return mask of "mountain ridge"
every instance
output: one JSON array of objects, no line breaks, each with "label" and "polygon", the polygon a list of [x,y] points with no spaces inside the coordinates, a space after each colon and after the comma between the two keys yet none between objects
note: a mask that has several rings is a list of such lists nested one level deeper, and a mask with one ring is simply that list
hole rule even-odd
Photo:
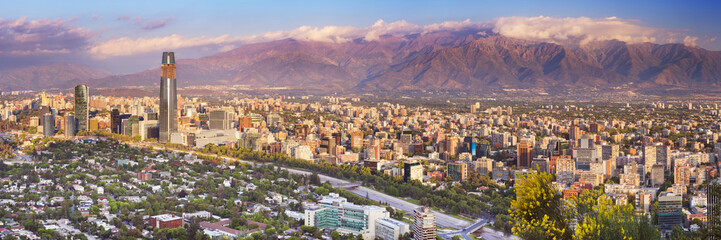
[{"label": "mountain ridge", "polygon": [[[354,40],[342,43],[313,42],[288,39],[245,45],[229,51],[195,59],[178,60],[178,86],[225,84],[223,85],[249,85],[255,87],[285,87],[297,89],[318,89],[330,91],[348,91],[433,90],[494,91],[505,88],[545,88],[570,89],[574,88],[632,86],[639,88],[677,88],[704,89],[721,86],[721,51],[713,51],[681,44],[627,43],[615,40],[594,42],[579,46],[515,39],[490,32],[464,31],[442,31],[425,34],[414,34],[403,36],[383,36],[377,41]],[[132,74],[85,78],[90,87],[156,86],[159,79],[159,67]]]}]

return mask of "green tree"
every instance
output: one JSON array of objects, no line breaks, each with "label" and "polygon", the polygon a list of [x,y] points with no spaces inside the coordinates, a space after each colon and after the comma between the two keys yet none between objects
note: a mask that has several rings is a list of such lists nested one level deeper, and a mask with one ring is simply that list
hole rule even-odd
[{"label": "green tree", "polygon": [[657,229],[654,228],[647,217],[642,215],[636,215],[633,206],[627,205],[620,206],[613,203],[613,201],[605,197],[600,197],[593,210],[587,214],[577,226],[575,234],[575,239],[597,239],[601,240],[622,239],[660,239],[660,235]]},{"label": "green tree", "polygon": [[572,239],[572,234],[566,222],[566,218],[569,207],[553,187],[551,183],[553,179],[553,175],[546,173],[532,173],[525,175],[519,175],[515,190],[516,195],[516,199],[511,202],[510,214],[516,224],[512,229],[512,233],[524,239]]},{"label": "green tree", "polygon": [[337,230],[333,230],[331,234],[331,238],[334,240],[338,240],[342,238],[341,237],[338,231]]}]

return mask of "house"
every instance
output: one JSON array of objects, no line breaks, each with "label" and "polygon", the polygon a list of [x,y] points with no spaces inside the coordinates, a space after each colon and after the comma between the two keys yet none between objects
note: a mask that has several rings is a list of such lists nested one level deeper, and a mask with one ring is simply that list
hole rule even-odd
[{"label": "house", "polygon": [[172,228],[182,227],[183,222],[183,218],[170,214],[162,214],[160,215],[152,216],[149,218],[149,222],[150,226],[161,229]]}]

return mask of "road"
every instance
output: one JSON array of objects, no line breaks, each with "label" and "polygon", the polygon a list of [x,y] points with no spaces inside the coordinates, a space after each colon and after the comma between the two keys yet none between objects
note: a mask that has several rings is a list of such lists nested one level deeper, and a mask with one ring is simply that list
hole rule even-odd
[{"label": "road", "polygon": [[[412,213],[414,209],[419,208],[420,206],[406,201],[362,186],[347,190],[362,197],[367,197],[373,200],[386,203],[393,207],[407,212]],[[467,227],[472,224],[468,221],[451,216],[437,211],[433,211],[436,216],[436,224],[443,227],[458,229],[462,229]],[[329,182],[335,187],[355,183],[348,181],[320,174],[319,175],[322,182]],[[177,152],[191,153],[187,151],[165,148],[152,145],[127,143],[134,146],[148,147],[158,150],[169,150]],[[288,171],[293,174],[302,175],[310,175],[311,172],[303,170],[281,167],[283,169]],[[238,161],[250,164],[262,164],[262,163],[236,159],[217,155],[214,155],[227,161]],[[200,154],[202,153],[192,152],[194,154]]]},{"label": "road", "polygon": [[[386,203],[393,207],[407,212],[412,213],[414,209],[419,208],[420,206],[406,201],[368,188],[363,186],[361,186],[346,190],[362,197],[367,197],[372,200],[379,201]],[[436,218],[436,225],[457,229],[462,229],[470,225],[472,223],[440,212],[434,211]],[[330,182],[335,187],[349,184],[354,182],[348,181],[319,174],[320,178],[322,182]],[[284,170],[288,170],[290,173],[302,175],[308,175],[312,173],[302,170],[283,168]]]},{"label": "road", "polygon": [[445,239],[452,239],[452,237],[458,235],[467,240],[474,240],[468,235],[476,231],[489,221],[485,219],[481,219],[470,226],[469,226],[460,231],[447,233],[439,233],[438,235],[444,238]]}]

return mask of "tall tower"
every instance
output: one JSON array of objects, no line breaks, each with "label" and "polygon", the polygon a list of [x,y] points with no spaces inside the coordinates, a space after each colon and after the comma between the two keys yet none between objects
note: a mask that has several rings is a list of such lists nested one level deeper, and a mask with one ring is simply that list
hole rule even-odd
[{"label": "tall tower", "polygon": [[164,143],[169,142],[170,136],[171,133],[177,131],[178,118],[177,113],[177,98],[176,75],[176,69],[174,56],[174,52],[163,52],[161,70],[160,95],[159,135],[159,142]]},{"label": "tall tower", "polygon": [[88,131],[89,121],[89,112],[88,114],[89,106],[89,89],[86,85],[82,84],[76,86],[74,94],[75,102],[74,108],[75,114],[75,118],[77,122],[77,131]]}]

